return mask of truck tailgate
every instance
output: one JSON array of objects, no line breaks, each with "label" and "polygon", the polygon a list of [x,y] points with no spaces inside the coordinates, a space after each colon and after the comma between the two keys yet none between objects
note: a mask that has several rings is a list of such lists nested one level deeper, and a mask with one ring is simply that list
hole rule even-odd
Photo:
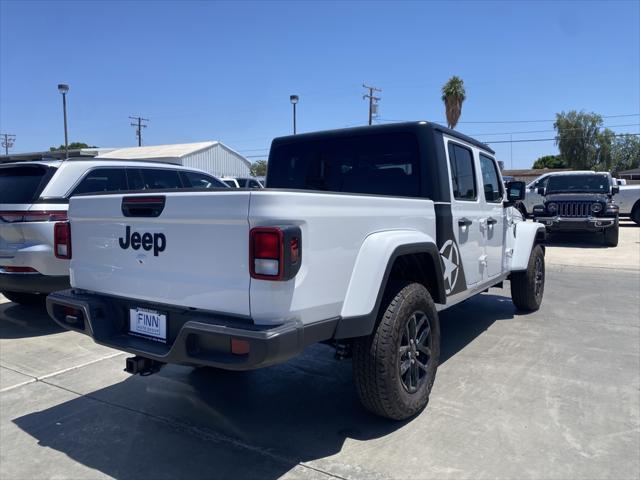
[{"label": "truck tailgate", "polygon": [[[140,300],[240,315],[250,316],[248,253],[249,229],[248,218],[250,192],[236,191],[232,192],[179,192],[130,195],[102,195],[71,198],[69,212],[72,242],[71,285],[75,288]],[[126,216],[123,212],[123,199],[151,197],[164,199],[164,207],[159,216]]]}]

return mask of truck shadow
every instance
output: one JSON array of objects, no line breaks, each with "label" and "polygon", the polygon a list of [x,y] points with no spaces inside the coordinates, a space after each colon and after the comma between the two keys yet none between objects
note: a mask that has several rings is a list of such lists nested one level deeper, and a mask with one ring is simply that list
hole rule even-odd
[{"label": "truck shadow", "polygon": [[17,304],[9,302],[0,304],[0,339],[12,339],[34,337],[58,333],[65,331],[62,327],[58,326],[49,316],[44,305],[40,306],[30,306]]},{"label": "truck shadow", "polygon": [[[315,475],[299,463],[313,461],[314,468],[325,468],[337,476],[368,478],[376,475],[364,465],[341,463],[338,459],[324,460],[339,453],[348,439],[360,442],[383,437],[403,428],[407,422],[388,421],[367,413],[360,405],[354,388],[350,361],[335,361],[332,349],[325,345],[314,345],[286,364],[250,372],[231,372],[175,366],[167,366],[158,374],[148,377],[128,377],[123,381],[97,390],[81,386],[108,373],[110,379],[121,367],[122,358],[114,359],[47,381],[73,392],[93,391],[83,396],[13,419],[16,425],[37,440],[40,446],[61,452],[76,462],[117,479],[158,478],[250,478],[275,479],[296,468]],[[446,362],[485,331],[494,321],[513,318],[515,310],[507,297],[489,294],[477,297],[442,313],[442,362]],[[428,408],[413,421],[424,421],[425,435],[437,433],[429,431]]]},{"label": "truck shadow", "polygon": [[549,247],[580,248],[594,248],[599,249],[616,248],[614,247],[609,247],[603,244],[604,235],[600,232],[594,233],[560,233],[556,232],[548,235],[546,245]]}]

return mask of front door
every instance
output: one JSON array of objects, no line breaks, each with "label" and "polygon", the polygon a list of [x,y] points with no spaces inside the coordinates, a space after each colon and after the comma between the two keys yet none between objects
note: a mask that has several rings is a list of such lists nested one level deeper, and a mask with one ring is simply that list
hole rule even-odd
[{"label": "front door", "polygon": [[487,280],[502,273],[504,260],[505,224],[505,209],[503,204],[504,188],[500,178],[497,164],[494,159],[484,154],[480,154],[480,166],[483,189],[482,203],[485,213],[481,221],[481,227],[483,235],[485,257],[483,262],[486,270],[483,280]]}]

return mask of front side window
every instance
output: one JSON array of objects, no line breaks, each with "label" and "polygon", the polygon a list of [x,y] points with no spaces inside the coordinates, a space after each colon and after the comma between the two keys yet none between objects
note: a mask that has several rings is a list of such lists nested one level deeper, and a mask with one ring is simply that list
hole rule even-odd
[{"label": "front side window", "polygon": [[341,137],[329,136],[321,140],[297,142],[276,146],[270,155],[268,175],[269,188],[280,188],[381,195],[419,197],[421,193],[420,186],[419,151],[415,136],[408,133],[390,133],[386,134],[364,135]]},{"label": "front side window", "polygon": [[503,194],[502,185],[499,179],[499,176],[496,164],[491,158],[481,154],[480,157],[480,164],[482,176],[482,180],[486,202],[495,203],[502,201]]},{"label": "front side window", "polygon": [[448,146],[451,172],[451,176],[454,198],[457,200],[471,201],[477,199],[476,189],[475,170],[472,152],[466,148],[454,143],[449,143]]},{"label": "front side window", "polygon": [[126,175],[124,168],[98,168],[88,172],[84,178],[74,190],[72,195],[83,194],[107,192],[112,192],[128,190]]}]

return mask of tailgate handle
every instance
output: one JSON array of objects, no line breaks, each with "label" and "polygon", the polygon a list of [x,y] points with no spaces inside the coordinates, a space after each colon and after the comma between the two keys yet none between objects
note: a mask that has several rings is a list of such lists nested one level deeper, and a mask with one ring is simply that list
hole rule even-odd
[{"label": "tailgate handle", "polygon": [[147,196],[143,197],[138,196],[134,197],[123,197],[122,202],[122,212],[125,217],[159,217],[165,206],[166,197],[162,196]]}]

